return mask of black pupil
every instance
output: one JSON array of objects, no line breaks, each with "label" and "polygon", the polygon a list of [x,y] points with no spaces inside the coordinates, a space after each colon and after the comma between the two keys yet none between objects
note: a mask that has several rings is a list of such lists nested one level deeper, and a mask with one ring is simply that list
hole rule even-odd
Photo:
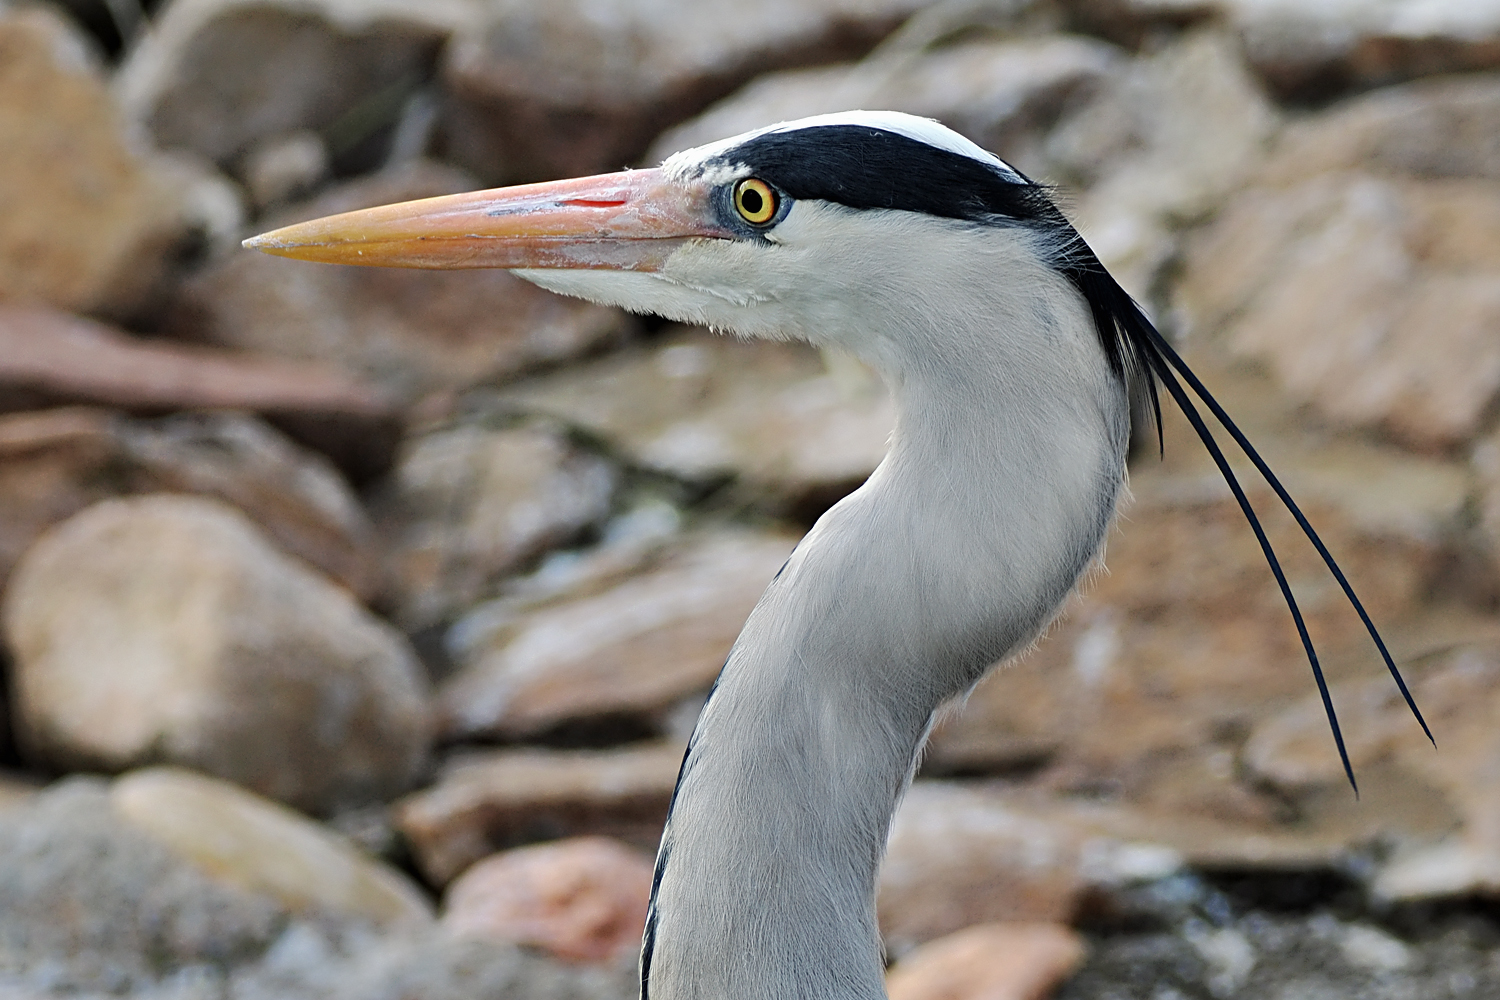
[{"label": "black pupil", "polygon": [[754,188],[748,186],[742,190],[741,199],[743,207],[748,215],[759,215],[763,207],[763,199],[761,193]]}]

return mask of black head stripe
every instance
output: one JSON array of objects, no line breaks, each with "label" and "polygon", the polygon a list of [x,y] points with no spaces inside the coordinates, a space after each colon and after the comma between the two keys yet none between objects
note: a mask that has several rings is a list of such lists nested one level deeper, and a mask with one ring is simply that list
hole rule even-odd
[{"label": "black head stripe", "polygon": [[1044,189],[1017,175],[1011,175],[992,164],[885,129],[859,125],[828,125],[761,134],[725,151],[720,159],[726,164],[742,164],[795,199],[823,200],[858,209],[887,209],[911,211],[948,218],[978,221],[1003,217],[1021,221],[1042,221],[1048,209],[1055,215]]}]

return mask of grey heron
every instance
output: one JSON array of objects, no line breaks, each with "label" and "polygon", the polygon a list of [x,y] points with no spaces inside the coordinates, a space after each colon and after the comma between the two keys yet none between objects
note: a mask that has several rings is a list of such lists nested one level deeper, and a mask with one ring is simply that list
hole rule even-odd
[{"label": "grey heron", "polygon": [[1223,474],[1262,547],[1307,653],[1347,775],[1354,780],[1326,684],[1297,604],[1257,517],[1198,406],[1200,402],[1247,454],[1311,540],[1362,619],[1412,711],[1422,718],[1382,640],[1337,564],[1274,474],[1170,344],[1112,278],[1040,185],[940,123],[896,113],[852,112],[780,124],[671,156],[661,167],[409,202],[303,223],[245,241],[257,250],[315,261],[415,267],[500,267],[561,293],[752,337],[793,338],[854,353],[888,382],[900,412],[887,455],[865,484],[824,513],[797,547],[747,620],[691,735],[660,847],[641,963],[642,1000],[753,998],[871,1000],[885,996],[873,891],[891,816],[909,783],[936,709],[1039,636],[1100,551],[1124,482],[1130,419],[1126,381],[1141,378],[1159,426],[1158,384],[1179,404]]}]

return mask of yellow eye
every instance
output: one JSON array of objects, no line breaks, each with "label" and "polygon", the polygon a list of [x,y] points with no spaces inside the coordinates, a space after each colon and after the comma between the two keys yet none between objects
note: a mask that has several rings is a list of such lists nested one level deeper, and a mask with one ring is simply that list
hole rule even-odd
[{"label": "yellow eye", "polygon": [[747,178],[737,182],[733,190],[734,208],[745,221],[754,225],[763,225],[775,218],[778,208],[778,196],[767,183],[756,178]]}]

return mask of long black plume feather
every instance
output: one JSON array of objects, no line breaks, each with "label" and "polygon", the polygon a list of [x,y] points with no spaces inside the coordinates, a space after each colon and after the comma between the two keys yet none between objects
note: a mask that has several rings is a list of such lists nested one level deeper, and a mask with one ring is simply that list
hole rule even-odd
[{"label": "long black plume feather", "polygon": [[1280,481],[1242,431],[1140,308],[1087,249],[1076,247],[1062,270],[1086,298],[1107,353],[1115,369],[1138,373],[1145,381],[1160,447],[1163,439],[1157,388],[1158,381],[1178,404],[1224,477],[1256,537],[1291,614],[1311,667],[1346,776],[1357,797],[1358,788],[1328,686],[1303,618],[1276,555],[1252,506],[1187,388],[1201,401],[1269,484],[1323,560],[1367,630],[1404,699],[1428,739],[1435,744],[1434,736],[1369,614],[1315,529]]}]

